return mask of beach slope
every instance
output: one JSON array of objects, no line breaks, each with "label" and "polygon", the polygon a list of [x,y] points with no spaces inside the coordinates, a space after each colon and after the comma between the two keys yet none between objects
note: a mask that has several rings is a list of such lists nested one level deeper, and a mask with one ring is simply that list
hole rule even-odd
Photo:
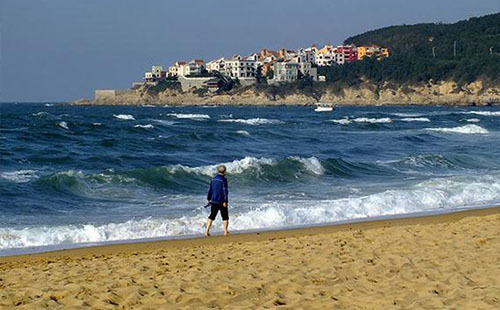
[{"label": "beach slope", "polygon": [[0,258],[0,308],[39,309],[48,308],[143,309],[178,308],[194,309],[205,308],[249,308],[328,309],[500,309],[500,207],[433,216],[376,221],[342,225],[235,235],[231,236],[115,245]]}]

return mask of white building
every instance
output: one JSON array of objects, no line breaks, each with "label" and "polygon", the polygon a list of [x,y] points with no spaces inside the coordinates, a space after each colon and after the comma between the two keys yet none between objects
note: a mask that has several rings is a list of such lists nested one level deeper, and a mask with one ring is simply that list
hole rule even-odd
[{"label": "white building", "polygon": [[203,69],[204,69],[204,61],[202,60],[196,60],[196,59],[187,63],[180,66],[179,65],[178,72],[178,76],[190,76],[197,75],[201,74]]},{"label": "white building", "polygon": [[153,81],[162,78],[166,77],[166,72],[164,71],[162,66],[152,66],[152,67],[151,71],[145,72],[144,76],[144,80],[149,81]]},{"label": "white building", "polygon": [[273,68],[274,66],[274,79],[273,77],[274,82],[290,82],[298,79],[298,77],[300,69],[300,64],[296,62],[286,61],[282,61],[284,62],[278,62],[274,63]]},{"label": "white building", "polygon": [[330,66],[334,64],[335,64],[335,60],[336,52],[335,48],[331,45],[325,45],[322,49],[318,50],[315,55],[315,63],[319,66]]},{"label": "white building", "polygon": [[225,60],[224,69],[222,73],[229,77],[236,78],[254,78],[256,75],[258,65],[257,61],[250,57],[245,58],[239,55],[237,55],[232,58]]},{"label": "white building", "polygon": [[186,64],[186,62],[184,61],[177,61],[175,64],[169,67],[168,75],[172,77],[177,77],[179,74],[179,69],[181,66]]},{"label": "white building", "polygon": [[225,62],[225,58],[223,57],[216,60],[213,60],[209,62],[206,64],[206,68],[208,72],[216,72],[214,71],[220,72],[224,72]]}]

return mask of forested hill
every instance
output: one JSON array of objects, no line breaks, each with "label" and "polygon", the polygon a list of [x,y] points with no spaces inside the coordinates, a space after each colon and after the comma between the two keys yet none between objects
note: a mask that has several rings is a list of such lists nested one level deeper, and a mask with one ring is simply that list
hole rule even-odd
[{"label": "forested hill", "polygon": [[500,84],[500,13],[481,17],[477,17],[451,24],[431,23],[411,25],[393,26],[371,31],[348,38],[343,42],[347,44],[364,45],[376,45],[388,47],[392,56],[381,61],[368,60],[337,67],[323,73],[332,81],[347,81],[351,84],[355,84],[363,77],[375,81],[391,81],[401,83],[407,82],[411,83],[428,81],[451,80],[461,83],[467,83],[480,79],[486,79],[491,83]]},{"label": "forested hill", "polygon": [[452,24],[431,23],[411,25],[393,26],[371,31],[346,39],[344,43],[353,43],[357,45],[368,45],[375,44],[389,47],[394,55],[403,54],[425,57],[432,57],[432,49],[434,46],[436,57],[443,58],[452,58],[454,42],[456,41],[456,57],[458,58],[489,54],[491,46],[494,53],[500,53],[500,13],[485,16],[472,18]]}]

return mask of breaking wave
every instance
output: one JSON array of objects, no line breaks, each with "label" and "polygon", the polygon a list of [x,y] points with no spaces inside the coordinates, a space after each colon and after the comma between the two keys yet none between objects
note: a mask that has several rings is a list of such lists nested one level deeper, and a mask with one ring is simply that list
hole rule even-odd
[{"label": "breaking wave", "polygon": [[407,118],[404,118],[400,119],[401,121],[410,122],[430,122],[430,119],[425,117],[411,117]]},{"label": "breaking wave", "polygon": [[4,172],[0,172],[0,178],[16,183],[23,183],[28,182],[38,177],[37,171],[35,170],[17,170],[19,171]]},{"label": "breaking wave", "polygon": [[474,114],[484,116],[500,116],[500,111],[468,111],[466,112],[460,112],[463,114]]},{"label": "breaking wave", "polygon": [[333,119],[328,121],[344,125],[350,124],[354,122],[357,123],[367,123],[371,124],[388,123],[392,123],[392,119],[390,118],[368,118],[364,117],[356,118],[346,118],[348,117],[341,119]]},{"label": "breaking wave", "polygon": [[64,129],[69,130],[69,128],[67,122],[63,121],[60,122],[56,124],[58,125],[58,126]]},{"label": "breaking wave", "polygon": [[[335,199],[274,201],[268,202],[233,203],[231,213],[232,229],[239,230],[277,228],[295,225],[305,225],[327,223],[343,220],[443,209],[474,206],[497,203],[500,199],[500,179],[496,176],[488,175],[474,178],[464,177],[435,178],[416,184],[405,189],[387,190],[367,195]],[[21,229],[9,228],[0,228],[0,249],[92,242],[105,242],[117,240],[126,240],[196,234],[202,235],[206,214],[201,210],[195,210],[191,215],[178,218],[155,218],[135,219],[124,222],[99,225],[90,224],[30,227]],[[221,229],[216,225],[215,230]]]},{"label": "breaking wave", "polygon": [[486,129],[481,127],[480,126],[471,124],[472,125],[467,125],[463,126],[448,128],[428,128],[425,130],[440,132],[445,133],[449,133],[470,134],[486,134],[490,132]]},{"label": "breaking wave", "polygon": [[237,133],[238,134],[246,136],[250,136],[250,133],[248,131],[242,130],[238,130]]},{"label": "breaking wave", "polygon": [[130,114],[114,114],[113,116],[118,119],[123,120],[135,120],[134,116]]},{"label": "breaking wave", "polygon": [[141,125],[143,124],[138,124],[133,126],[135,127],[134,128],[150,129],[154,128],[155,127],[151,124]]},{"label": "breaking wave", "polygon": [[476,118],[472,118],[470,119],[466,119],[467,122],[475,123],[480,122],[480,119]]},{"label": "breaking wave", "polygon": [[218,121],[221,122],[229,122],[240,123],[250,125],[257,125],[276,124],[283,123],[282,121],[274,119],[258,118],[252,118],[250,119],[222,119]]},{"label": "breaking wave", "polygon": [[186,119],[201,120],[210,119],[210,116],[205,114],[189,114],[175,113],[171,113],[167,115],[170,116],[180,119]]}]

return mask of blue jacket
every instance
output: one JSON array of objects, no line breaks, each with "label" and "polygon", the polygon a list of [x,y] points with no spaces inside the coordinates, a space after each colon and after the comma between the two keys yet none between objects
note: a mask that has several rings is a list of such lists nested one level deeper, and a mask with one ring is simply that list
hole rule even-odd
[{"label": "blue jacket", "polygon": [[211,203],[219,203],[228,202],[228,184],[227,179],[223,176],[218,174],[211,180],[207,198]]}]

